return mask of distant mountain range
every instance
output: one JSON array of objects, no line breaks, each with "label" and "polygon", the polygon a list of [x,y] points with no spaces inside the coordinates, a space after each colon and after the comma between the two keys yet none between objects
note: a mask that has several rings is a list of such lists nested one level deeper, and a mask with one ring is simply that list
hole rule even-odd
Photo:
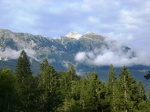
[{"label": "distant mountain range", "polygon": [[[32,71],[36,74],[39,73],[39,65],[41,61],[45,58],[47,58],[50,64],[51,63],[57,70],[66,70],[68,62],[69,63],[71,63],[75,65],[78,74],[84,74],[93,71],[97,71],[99,74],[100,78],[104,79],[105,81],[109,68],[109,66],[102,65],[97,65],[91,64],[85,60],[86,61],[82,61],[82,57],[77,58],[77,54],[80,52],[88,52],[96,50],[94,49],[99,49],[98,52],[103,54],[102,49],[112,49],[116,42],[112,40],[110,41],[106,41],[107,37],[92,32],[88,32],[82,35],[76,32],[71,32],[64,36],[62,36],[56,39],[45,37],[43,37],[39,35],[33,35],[26,33],[15,33],[11,31],[3,29],[0,29],[0,66],[1,68],[5,67],[9,67],[13,70],[15,69],[16,61],[20,53],[20,51],[24,49],[29,57],[31,64]],[[147,72],[143,71],[149,68],[148,66],[136,65],[137,66],[133,66],[129,67],[134,76],[137,80],[140,79],[144,80],[143,75]],[[114,49],[112,51],[118,50],[118,49],[125,54],[129,54],[129,58],[135,57],[136,56],[132,50],[133,49],[126,46],[120,46],[120,48]],[[120,71],[120,67],[117,67],[116,70],[117,74]]]}]

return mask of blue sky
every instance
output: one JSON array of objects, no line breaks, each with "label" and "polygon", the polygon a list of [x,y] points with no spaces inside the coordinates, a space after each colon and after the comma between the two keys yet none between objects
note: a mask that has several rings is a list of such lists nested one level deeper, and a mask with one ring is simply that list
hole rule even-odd
[{"label": "blue sky", "polygon": [[91,32],[100,33],[98,34],[104,35],[108,38],[117,40],[119,44],[126,44],[132,47],[136,51],[138,51],[138,53],[146,55],[145,61],[146,63],[148,58],[150,63],[150,22],[150,0],[94,0],[36,0],[0,0],[0,28],[10,30],[16,32],[30,33],[36,35],[41,35],[47,37],[51,37],[56,38],[65,35],[71,31],[76,31],[82,34],[90,31]]},{"label": "blue sky", "polygon": [[97,1],[89,0],[12,0],[0,0],[0,28],[4,29],[8,29],[15,32],[20,32],[29,33],[37,35],[41,35],[47,37],[51,37],[56,38],[65,35],[71,31],[76,31],[82,34],[89,32],[93,32],[101,34],[107,36],[107,37],[116,39],[120,41],[128,43],[128,40],[133,40],[132,44],[140,45],[142,44],[145,49],[149,45],[150,39],[150,1],[148,0],[108,0],[95,0]]},{"label": "blue sky", "polygon": [[95,0],[97,1],[89,0],[12,0],[0,0],[0,28],[8,29],[17,32],[27,32],[33,34],[37,34],[42,35],[48,37],[58,37],[66,34],[71,31],[76,31],[82,34],[86,32],[90,31],[102,34],[107,36],[111,36],[120,35],[127,37],[136,36],[136,37],[150,35],[148,34],[150,27],[150,1],[148,0],[142,1],[144,0]]}]

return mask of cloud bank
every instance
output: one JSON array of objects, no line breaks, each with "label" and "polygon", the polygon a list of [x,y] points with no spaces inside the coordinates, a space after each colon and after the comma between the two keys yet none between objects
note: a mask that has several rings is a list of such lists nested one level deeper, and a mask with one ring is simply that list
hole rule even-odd
[{"label": "cloud bank", "polygon": [[[110,66],[112,64],[116,67],[130,66],[135,65],[143,65],[150,66],[150,54],[144,50],[142,50],[143,48],[139,46],[139,49],[138,47],[134,47],[130,49],[126,50],[126,48],[122,41],[121,42],[117,41],[113,41],[113,44],[111,44],[111,41],[113,40],[105,40],[108,44],[111,47],[107,48],[104,46],[100,48],[95,48],[91,51],[86,52],[88,51],[78,52],[75,56],[75,60],[80,63],[93,64],[91,65],[102,66]],[[123,42],[126,43],[126,41]]]},{"label": "cloud bank", "polygon": [[150,1],[148,0],[143,1],[139,0],[129,0],[125,1],[121,0],[95,0],[97,1],[89,0],[77,0],[73,1],[69,0],[58,0],[60,1],[52,0],[26,0],[25,2],[20,0],[16,0],[13,3],[12,0],[1,0],[0,3],[1,11],[0,9],[1,16],[0,27],[9,29],[13,31],[26,32],[34,34],[40,34],[44,36],[48,36],[56,37],[64,35],[71,31],[77,31],[81,33],[84,33],[88,31],[99,32],[97,33],[107,34],[111,32],[128,34],[129,33],[140,33],[139,30],[143,30],[140,32],[143,33],[149,30],[150,6]]},{"label": "cloud bank", "polygon": [[[19,56],[22,50],[17,51],[9,48],[7,48],[3,51],[0,51],[0,58],[3,59],[17,59]],[[36,52],[34,50],[30,49],[24,49],[24,50],[27,54],[28,56],[34,58],[36,54]]]}]

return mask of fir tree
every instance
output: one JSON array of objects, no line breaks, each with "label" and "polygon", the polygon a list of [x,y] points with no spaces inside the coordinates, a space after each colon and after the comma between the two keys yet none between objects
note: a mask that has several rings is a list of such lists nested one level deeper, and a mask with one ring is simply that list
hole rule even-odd
[{"label": "fir tree", "polygon": [[20,55],[18,59],[15,72],[16,74],[16,82],[17,90],[19,101],[19,111],[27,112],[27,111],[29,112],[34,110],[32,110],[33,102],[32,103],[33,99],[32,99],[34,95],[34,87],[33,89],[34,84],[32,73],[30,68],[30,64],[27,56],[25,51],[23,50]]},{"label": "fir tree", "polygon": [[43,62],[42,62],[40,67],[42,72],[39,80],[39,87],[41,91],[40,99],[41,101],[41,105],[40,110],[43,111],[48,112],[56,110],[58,103],[59,105],[58,89],[59,89],[58,86],[59,88],[58,77],[57,72],[55,70],[53,66],[49,65],[47,59],[44,59]]},{"label": "fir tree", "polygon": [[76,110],[74,109],[78,107],[76,105],[80,104],[78,103],[79,97],[79,78],[76,73],[76,71],[73,65],[69,63],[68,66],[68,68],[66,72],[62,72],[58,73],[60,74],[60,79],[59,77],[60,83],[60,87],[62,95],[63,102],[63,106],[61,108],[62,111],[73,111],[73,109]]},{"label": "fir tree", "polygon": [[121,110],[125,110],[126,112],[130,111],[134,111],[135,107],[136,108],[138,96],[138,91],[136,83],[134,79],[127,68],[125,67],[123,67],[122,71],[121,69],[120,78],[120,88],[121,100],[120,98],[121,102],[120,100],[121,103],[120,108]]},{"label": "fir tree", "polygon": [[14,74],[8,69],[2,69],[4,70],[0,70],[0,112],[15,112],[16,106],[17,106],[16,103],[16,94],[15,79]]},{"label": "fir tree", "polygon": [[98,74],[94,72],[95,73],[91,73],[90,75],[83,79],[81,79],[80,84],[80,103],[83,110],[88,112],[93,111],[103,111],[103,108],[105,108],[105,102],[104,104],[105,96],[105,89],[104,85],[98,78]]},{"label": "fir tree", "polygon": [[68,65],[68,72],[70,76],[72,82],[72,80],[78,80],[79,78],[76,73],[75,67],[70,63]]},{"label": "fir tree", "polygon": [[110,68],[108,75],[107,84],[107,99],[110,105],[110,111],[112,112],[114,112],[118,111],[119,101],[119,97],[120,99],[119,94],[119,86],[115,71],[113,65],[111,65]]},{"label": "fir tree", "polygon": [[144,77],[148,80],[150,77],[150,70]]},{"label": "fir tree", "polygon": [[20,55],[18,59],[15,72],[16,72],[17,77],[21,77],[19,78],[22,79],[26,77],[33,75],[32,74],[30,67],[30,64],[27,56],[25,51],[23,50]]},{"label": "fir tree", "polygon": [[146,99],[145,91],[142,81],[139,81],[137,86],[138,86],[139,99],[139,102],[145,101]]}]

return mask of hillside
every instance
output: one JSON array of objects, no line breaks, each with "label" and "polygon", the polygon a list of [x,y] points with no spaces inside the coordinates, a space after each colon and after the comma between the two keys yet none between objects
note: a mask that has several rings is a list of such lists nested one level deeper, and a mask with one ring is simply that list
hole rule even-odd
[{"label": "hillside", "polygon": [[[34,35],[26,33],[16,33],[8,30],[2,29],[0,29],[0,66],[1,68],[5,67],[9,67],[13,70],[14,70],[16,62],[16,60],[23,49],[26,51],[30,59],[31,66],[32,70],[35,74],[39,73],[39,69],[37,69],[39,65],[40,62],[45,58],[47,58],[50,64],[51,63],[57,70],[64,70],[67,68],[67,64],[70,63],[74,64],[76,68],[79,75],[82,73],[83,74],[88,73],[86,72],[97,71],[99,74],[100,78],[105,79],[110,65],[100,64],[97,62],[91,62],[94,57],[93,55],[98,56],[97,54],[104,54],[106,50],[110,50],[112,52],[117,53],[121,53],[126,56],[130,59],[136,57],[132,48],[130,48],[126,46],[116,46],[116,42],[112,40],[108,41],[106,36],[101,35],[90,32],[88,32],[84,34],[83,35],[76,32],[71,32],[66,35],[67,36],[62,36],[56,39],[45,37],[43,37],[39,35]],[[143,75],[147,72],[142,70],[144,70],[150,69],[148,68],[150,67],[139,65],[132,65],[134,66],[129,66],[130,69],[134,75],[134,76],[137,80],[141,79],[144,80]],[[120,70],[120,66],[116,66],[116,71],[119,72]],[[84,53],[86,53],[86,57],[82,58]]]}]

